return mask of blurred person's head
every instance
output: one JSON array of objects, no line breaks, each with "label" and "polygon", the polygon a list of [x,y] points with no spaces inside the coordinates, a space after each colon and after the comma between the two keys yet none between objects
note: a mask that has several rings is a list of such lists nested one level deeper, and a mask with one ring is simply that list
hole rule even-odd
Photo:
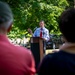
[{"label": "blurred person's head", "polygon": [[60,17],[59,26],[61,32],[65,38],[67,42],[74,43],[75,43],[75,35],[74,37],[75,31],[75,9],[73,8],[69,9],[68,9],[63,12]]},{"label": "blurred person's head", "polygon": [[13,15],[11,9],[7,3],[3,2],[0,1],[0,34],[5,34],[10,31],[12,23],[13,23]]},{"label": "blurred person's head", "polygon": [[45,24],[43,20],[42,19],[39,23],[40,27],[43,28]]}]

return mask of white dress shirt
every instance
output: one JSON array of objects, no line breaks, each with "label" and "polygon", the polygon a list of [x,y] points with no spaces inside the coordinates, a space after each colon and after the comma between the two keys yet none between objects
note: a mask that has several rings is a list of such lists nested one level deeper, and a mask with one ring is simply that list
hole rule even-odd
[{"label": "white dress shirt", "polygon": [[[43,38],[48,41],[50,39],[49,34],[49,30],[47,28],[43,27],[42,30],[42,38]],[[34,32],[33,37],[40,37],[40,35],[41,27],[37,28]]]}]

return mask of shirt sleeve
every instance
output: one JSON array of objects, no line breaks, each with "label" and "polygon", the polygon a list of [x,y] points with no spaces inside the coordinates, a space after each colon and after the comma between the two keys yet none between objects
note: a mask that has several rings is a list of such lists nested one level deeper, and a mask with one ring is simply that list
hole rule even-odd
[{"label": "shirt sleeve", "polygon": [[33,34],[33,37],[36,37],[37,33],[37,29],[36,29]]},{"label": "shirt sleeve", "polygon": [[43,37],[46,39],[47,42],[50,38],[49,34],[49,30],[47,28],[45,32],[47,34]]},{"label": "shirt sleeve", "polygon": [[33,37],[39,37],[40,29],[41,28],[37,28],[34,32]]}]

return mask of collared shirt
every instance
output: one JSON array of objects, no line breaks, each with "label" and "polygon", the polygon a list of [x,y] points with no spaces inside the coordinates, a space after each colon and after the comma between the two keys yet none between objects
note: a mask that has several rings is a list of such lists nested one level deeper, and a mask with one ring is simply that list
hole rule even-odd
[{"label": "collared shirt", "polygon": [[[46,39],[48,41],[50,39],[49,34],[49,30],[44,27],[43,27],[42,31],[43,35],[42,33],[42,38]],[[40,35],[41,27],[37,28],[34,32],[33,37],[40,37]]]}]

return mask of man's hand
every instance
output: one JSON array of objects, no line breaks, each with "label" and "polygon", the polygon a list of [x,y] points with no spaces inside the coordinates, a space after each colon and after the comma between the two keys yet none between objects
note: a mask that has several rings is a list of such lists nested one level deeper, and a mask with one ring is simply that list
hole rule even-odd
[{"label": "man's hand", "polygon": [[28,29],[28,32],[32,35],[33,35],[32,31],[29,27]]}]

